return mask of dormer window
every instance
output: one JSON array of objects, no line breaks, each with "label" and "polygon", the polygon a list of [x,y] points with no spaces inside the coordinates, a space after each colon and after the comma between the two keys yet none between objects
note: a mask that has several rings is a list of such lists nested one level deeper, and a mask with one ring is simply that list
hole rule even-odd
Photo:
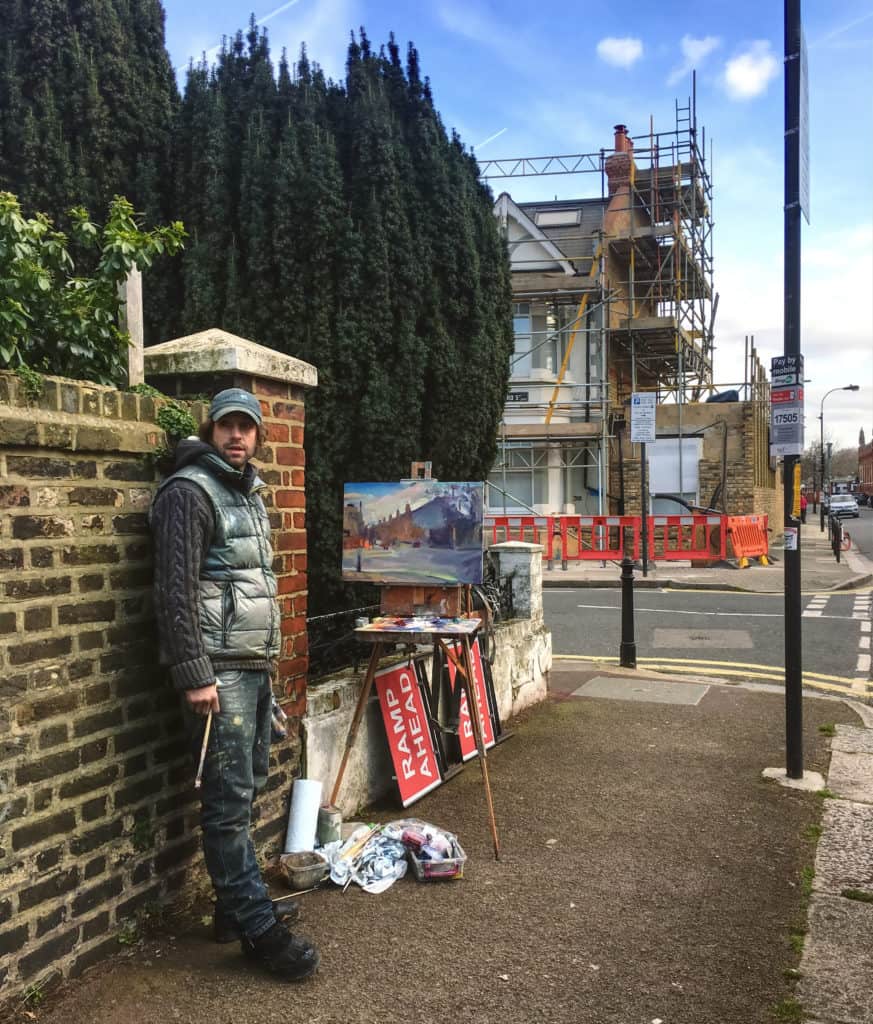
[{"label": "dormer window", "polygon": [[567,227],[578,226],[581,222],[581,209],[577,208],[573,209],[540,211],[537,212],[534,219],[537,226],[543,228]]}]

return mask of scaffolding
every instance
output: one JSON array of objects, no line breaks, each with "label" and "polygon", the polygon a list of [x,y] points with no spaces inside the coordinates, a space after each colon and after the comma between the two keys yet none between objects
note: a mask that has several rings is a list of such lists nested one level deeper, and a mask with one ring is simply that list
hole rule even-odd
[{"label": "scaffolding", "polygon": [[[705,130],[697,130],[696,81],[692,75],[692,92],[684,106],[676,100],[673,130],[656,133],[651,117],[647,135],[630,136],[617,125],[615,147],[594,153],[480,161],[480,176],[487,181],[555,175],[581,175],[600,179],[584,199],[513,203],[522,231],[514,240],[507,238],[514,265],[513,301],[545,312],[539,331],[528,329],[528,350],[515,357],[541,369],[540,380],[551,379],[550,399],[515,407],[543,427],[540,437],[516,426],[517,416],[505,421],[498,474],[508,459],[507,446],[528,437],[532,452],[539,447],[560,447],[560,468],[579,456],[565,447],[583,445],[587,477],[594,470],[598,508],[603,513],[608,480],[609,442],[623,426],[632,391],[656,391],[659,400],[683,405],[713,391],[713,330],[718,298],[713,289],[712,223],[712,183],[707,167]],[[585,344],[585,380],[579,385],[566,375],[575,344]],[[508,229],[509,196],[497,200],[497,216]],[[586,437],[567,437],[566,424],[585,423]],[[531,243],[540,245],[544,253],[537,257]],[[576,496],[564,491],[564,503]]]},{"label": "scaffolding", "polygon": [[[600,196],[569,202],[520,204],[522,209],[535,207],[540,211],[578,206],[581,218],[576,229],[546,227],[543,232],[557,250],[543,258],[543,265],[562,260],[563,272],[529,270],[525,287],[514,287],[514,299],[543,300],[573,313],[558,331],[564,338],[564,358],[556,381],[560,386],[576,335],[590,332],[585,309],[603,303],[607,346],[616,384],[611,405],[621,404],[633,390],[656,390],[660,400],[695,401],[712,389],[713,329],[718,297],[713,292],[712,221],[712,183],[707,169],[705,129],[697,131],[696,84],[692,78],[692,94],[685,105],[675,104],[675,124],[671,131],[655,132],[651,120],[648,135],[628,137],[630,149],[601,150],[597,153],[479,161],[482,179],[490,180],[552,175],[599,175]],[[618,207],[613,183],[617,158],[627,165],[626,201]],[[558,386],[544,418],[548,423],[557,406]],[[524,238],[510,245],[517,249],[531,240]],[[536,344],[549,343],[548,335]]]}]

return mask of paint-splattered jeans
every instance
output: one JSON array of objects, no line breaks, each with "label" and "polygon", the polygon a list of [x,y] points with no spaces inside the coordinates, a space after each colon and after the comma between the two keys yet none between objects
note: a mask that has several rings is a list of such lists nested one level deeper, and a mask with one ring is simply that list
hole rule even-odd
[{"label": "paint-splattered jeans", "polygon": [[[267,781],[270,743],[271,695],[269,676],[263,671],[231,671],[217,674],[217,681],[220,710],[213,718],[200,791],[202,838],[205,861],[221,908],[248,938],[256,938],[273,925],[275,920],[271,902],[260,874],[250,833],[252,804],[255,796]],[[185,716],[195,757],[199,759],[205,719],[186,711]]]}]

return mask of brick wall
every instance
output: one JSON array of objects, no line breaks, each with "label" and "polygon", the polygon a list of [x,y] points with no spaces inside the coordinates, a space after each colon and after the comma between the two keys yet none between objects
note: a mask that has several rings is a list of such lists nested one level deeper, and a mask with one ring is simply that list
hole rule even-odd
[{"label": "brick wall", "polygon": [[[682,432],[684,436],[698,436],[702,438],[701,457],[698,463],[699,498],[702,504],[710,502],[722,477],[723,456],[726,465],[725,488],[722,499],[729,514],[773,514],[778,509],[778,520],[781,525],[781,486],[778,474],[768,471],[773,487],[756,486],[756,465],[761,459],[761,439],[756,428],[756,409],[752,402],[732,403],[689,403],[682,406]],[[623,431],[626,509],[627,514],[640,514],[639,446],[629,444],[630,430]],[[677,436],[679,427],[679,406],[660,403],[657,407],[657,432]],[[618,460],[617,441],[612,446],[610,467],[611,493],[618,494]]]},{"label": "brick wall", "polygon": [[[160,437],[154,420],[161,401],[68,380],[46,378],[43,397],[28,403],[16,376],[0,372],[0,825],[0,1005],[32,984],[72,976],[119,947],[117,934],[151,906],[202,884],[196,806],[177,701],[156,664],[156,644],[151,607],[151,554],[146,513],[158,477],[147,455]],[[269,439],[257,457],[267,484],[283,619],[280,689],[288,712],[300,716],[305,708],[306,642],[306,537],[304,527],[303,391],[293,385],[248,378],[264,409]],[[256,840],[267,847],[283,832],[290,782],[300,763],[297,727],[290,741],[275,747],[269,784],[259,803]],[[194,403],[191,411],[200,418],[204,407]]]}]

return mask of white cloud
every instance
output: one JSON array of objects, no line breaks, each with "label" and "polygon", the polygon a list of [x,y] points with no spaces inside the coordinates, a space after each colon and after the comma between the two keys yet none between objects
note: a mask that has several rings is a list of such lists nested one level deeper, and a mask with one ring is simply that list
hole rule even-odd
[{"label": "white cloud", "polygon": [[708,36],[698,39],[686,34],[681,38],[680,47],[683,58],[682,63],[673,69],[668,77],[667,84],[673,86],[690,73],[692,69],[699,68],[710,53],[720,46],[721,41],[719,37],[713,36]]},{"label": "white cloud", "polygon": [[629,68],[643,55],[643,45],[641,39],[630,37],[605,37],[599,41],[596,48],[598,56],[605,62],[615,66]]},{"label": "white cloud", "polygon": [[726,63],[724,71],[724,86],[730,98],[738,100],[752,99],[764,93],[770,81],[779,73],[779,63],[776,57],[771,51],[769,40],[756,40],[749,45],[748,49]]}]

